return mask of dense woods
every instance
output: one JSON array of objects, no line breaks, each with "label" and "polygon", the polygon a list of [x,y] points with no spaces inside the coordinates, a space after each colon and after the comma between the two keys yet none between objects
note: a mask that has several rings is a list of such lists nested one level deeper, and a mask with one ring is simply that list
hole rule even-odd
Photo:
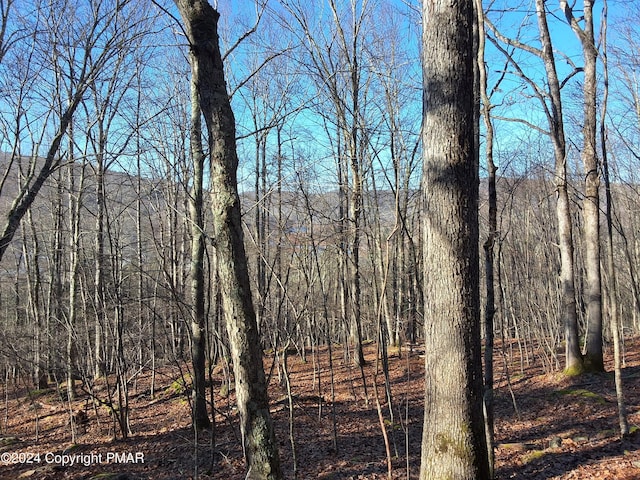
[{"label": "dense woods", "polygon": [[[493,339],[503,358],[573,376],[605,371],[605,355],[615,354],[620,436],[628,435],[621,356],[640,329],[640,203],[638,169],[640,158],[639,7],[634,1],[585,1],[473,2],[352,0],[235,2],[112,0],[0,1],[0,372],[5,389],[56,390],[63,406],[80,397],[109,408],[115,437],[134,436],[131,390],[141,376],[149,379],[147,396],[153,400],[161,383],[155,373],[168,366],[182,369],[196,440],[209,431],[214,448],[217,411],[214,397],[224,385],[237,393],[241,450],[255,478],[282,478],[266,390],[276,376],[288,393],[294,474],[296,445],[305,435],[295,433],[288,356],[312,362],[316,392],[331,409],[335,362],[349,366],[352,389],[362,389],[363,409],[377,410],[390,459],[388,436],[397,424],[388,358],[420,351],[426,355],[425,426],[421,478],[433,478],[444,463],[428,452],[442,452],[442,427],[428,420],[430,406],[440,419],[454,406],[468,413],[459,440],[476,455],[458,478],[488,478],[493,464]],[[70,436],[76,441],[78,419],[68,407]],[[376,344],[374,374],[364,354],[370,344]],[[318,351],[328,355],[325,365],[316,364]]]}]

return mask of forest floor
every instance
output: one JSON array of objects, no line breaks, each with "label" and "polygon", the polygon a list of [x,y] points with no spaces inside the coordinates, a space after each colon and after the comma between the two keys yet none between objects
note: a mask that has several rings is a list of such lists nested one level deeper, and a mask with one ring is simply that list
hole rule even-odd
[{"label": "forest floor", "polygon": [[[86,423],[79,425],[76,440],[72,439],[69,421],[69,404],[55,388],[33,392],[13,385],[4,385],[0,431],[0,479],[190,479],[196,474],[202,479],[243,480],[245,476],[233,388],[228,396],[223,367],[215,367],[213,387],[216,393],[215,449],[211,448],[211,431],[200,434],[196,445],[189,418],[188,385],[177,366],[157,371],[155,398],[150,397],[150,372],[140,373],[130,387],[130,426],[132,434],[125,440],[114,434],[113,422],[106,407],[95,407],[83,393],[71,405],[74,412],[86,411]],[[625,393],[633,434],[624,441],[619,440],[617,410],[613,373],[567,378],[560,373],[544,373],[542,353],[529,350],[522,358],[516,344],[499,350],[495,357],[496,401],[496,479],[600,479],[625,480],[640,479],[640,405],[640,338],[626,343]],[[291,431],[289,397],[278,377],[282,371],[277,365],[272,369],[273,355],[264,358],[267,371],[271,370],[270,394],[285,479],[294,479],[294,463],[298,479],[382,479],[387,477],[387,463],[373,380],[376,369],[376,345],[368,345],[366,353],[367,365],[364,371],[367,389],[365,394],[360,370],[343,361],[342,349],[334,347],[334,392],[332,397],[327,349],[315,355],[307,353],[305,362],[297,353],[288,357],[294,425]],[[391,411],[387,402],[381,365],[377,378],[377,391],[392,458],[393,479],[418,479],[423,407],[424,365],[419,346],[390,357]],[[95,384],[96,396],[106,398],[104,383]],[[292,430],[295,448],[295,464],[291,438]],[[607,369],[613,370],[608,358]]]}]

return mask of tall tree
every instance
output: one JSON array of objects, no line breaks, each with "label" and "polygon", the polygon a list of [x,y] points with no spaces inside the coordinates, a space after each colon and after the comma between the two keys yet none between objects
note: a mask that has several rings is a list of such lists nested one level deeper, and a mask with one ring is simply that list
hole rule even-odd
[{"label": "tall tree", "polygon": [[473,31],[475,19],[473,1],[423,0],[423,169],[425,297],[425,406],[420,479],[447,478],[477,480],[490,478],[482,403],[482,376],[480,326],[478,197],[479,187],[476,134],[475,58]]},{"label": "tall tree", "polygon": [[572,8],[565,0],[561,0],[560,5],[568,22],[582,44],[584,62],[583,101],[584,101],[583,146],[581,153],[584,168],[585,196],[583,205],[585,252],[587,327],[584,361],[585,369],[604,372],[602,337],[603,328],[602,313],[602,286],[600,260],[601,255],[600,220],[600,202],[599,198],[600,180],[596,138],[597,126],[597,63],[598,51],[595,43],[593,11],[593,0],[584,0],[583,7],[582,27],[573,14]]},{"label": "tall tree", "polygon": [[498,40],[510,46],[538,57],[544,65],[546,76],[544,88],[527,75],[511,53],[498,43],[496,39],[491,39],[494,44],[506,57],[518,76],[527,83],[540,103],[549,127],[548,132],[524,120],[522,122],[549,136],[552,144],[554,157],[554,179],[556,190],[556,212],[560,258],[561,317],[565,335],[565,372],[569,374],[579,374],[584,370],[584,364],[579,343],[579,336],[575,281],[573,230],[568,190],[567,167],[567,151],[564,127],[563,107],[561,88],[576,71],[575,69],[562,83],[557,72],[555,56],[547,19],[545,0],[535,1],[540,44],[542,48],[535,48],[516,39],[510,39],[501,34],[492,23],[485,18],[485,22]]},{"label": "tall tree", "polygon": [[191,233],[191,299],[192,303],[191,320],[191,346],[192,364],[194,373],[193,424],[197,430],[208,427],[210,423],[206,406],[206,384],[205,356],[206,340],[205,334],[206,320],[205,254],[204,192],[203,187],[206,155],[202,138],[202,113],[198,100],[196,62],[191,61],[192,72],[191,89],[191,107],[190,144],[193,167],[193,176],[189,202]]},{"label": "tall tree", "polygon": [[601,104],[600,129],[600,139],[602,155],[602,166],[605,191],[605,208],[606,230],[609,247],[606,258],[606,271],[609,277],[608,307],[613,342],[614,358],[614,377],[618,409],[618,416],[620,435],[623,438],[629,434],[629,427],[622,374],[619,303],[618,275],[614,252],[614,230],[613,225],[614,209],[608,157],[607,127],[606,123],[609,93],[609,69],[607,49],[608,13],[608,1],[604,0],[602,16],[602,40],[601,55],[603,67],[603,82],[604,86]]},{"label": "tall tree", "polygon": [[176,0],[189,42],[189,56],[197,92],[191,102],[198,102],[207,129],[211,167],[211,195],[213,218],[213,236],[222,300],[222,306],[231,347],[243,444],[250,478],[275,480],[282,478],[276,440],[269,409],[266,380],[263,367],[261,345],[249,282],[249,275],[243,237],[240,203],[237,187],[237,158],[235,120],[226,87],[223,63],[219,47],[218,26],[219,13],[205,0]]},{"label": "tall tree", "polygon": [[475,0],[475,10],[477,15],[478,33],[478,56],[477,61],[479,89],[481,104],[481,113],[483,118],[485,130],[485,152],[487,171],[488,205],[488,231],[487,238],[483,244],[485,272],[485,286],[486,290],[484,318],[485,345],[484,358],[484,408],[490,468],[493,472],[494,464],[494,412],[493,389],[494,319],[496,311],[495,292],[495,260],[494,249],[498,234],[497,223],[497,197],[496,180],[497,168],[494,162],[494,130],[491,115],[492,107],[487,82],[487,67],[485,61],[486,34],[484,24],[484,12],[481,0]]},{"label": "tall tree", "polygon": [[583,359],[579,348],[577,311],[575,293],[573,234],[568,189],[567,174],[566,143],[562,111],[561,84],[558,78],[552,44],[547,21],[544,0],[536,0],[536,8],[541,45],[542,45],[541,58],[543,59],[547,76],[551,108],[546,110],[554,150],[555,164],[555,175],[557,198],[556,212],[557,216],[561,263],[560,277],[562,292],[562,309],[565,334],[565,371],[570,374],[582,372],[584,365]]}]

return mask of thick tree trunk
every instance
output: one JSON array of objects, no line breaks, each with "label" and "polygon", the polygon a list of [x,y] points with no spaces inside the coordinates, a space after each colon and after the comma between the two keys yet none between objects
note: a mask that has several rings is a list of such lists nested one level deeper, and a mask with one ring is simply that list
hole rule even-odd
[{"label": "thick tree trunk", "polygon": [[478,168],[476,152],[476,134],[473,25],[474,21],[473,1],[425,0],[423,4],[423,82],[423,128],[424,164],[423,168],[425,296],[425,409],[420,479],[453,478],[460,480],[484,480],[490,477],[482,404],[482,365],[481,361],[478,229]]},{"label": "thick tree trunk", "polygon": [[208,130],[211,161],[211,179],[214,243],[222,296],[222,305],[231,347],[243,444],[249,471],[248,478],[273,480],[282,478],[276,441],[269,409],[266,380],[263,368],[261,343],[257,328],[255,312],[252,301],[246,255],[243,239],[240,204],[237,189],[237,168],[238,162],[235,139],[235,121],[226,89],[222,60],[219,48],[217,26],[219,15],[205,0],[175,0],[185,24],[190,47],[193,74],[202,113]]}]

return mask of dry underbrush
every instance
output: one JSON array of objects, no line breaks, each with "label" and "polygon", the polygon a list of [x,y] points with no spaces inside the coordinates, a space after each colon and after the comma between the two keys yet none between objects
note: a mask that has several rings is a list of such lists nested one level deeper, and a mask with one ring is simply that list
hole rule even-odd
[{"label": "dry underbrush", "polygon": [[[132,435],[123,441],[111,410],[90,400],[86,393],[70,404],[55,388],[34,392],[13,384],[4,387],[5,399],[0,427],[0,451],[12,464],[0,464],[0,478],[67,479],[103,478],[174,479],[193,478],[196,468],[199,478],[238,480],[245,479],[232,384],[230,389],[222,368],[217,368],[212,388],[216,393],[215,449],[211,449],[211,432],[200,433],[196,449],[193,431],[189,427],[189,377],[181,378],[178,368],[167,367],[156,373],[156,394],[150,398],[150,372],[143,372],[130,387],[130,426]],[[366,395],[359,369],[344,363],[339,348],[334,354],[334,395],[333,402],[327,352],[323,348],[318,355],[307,354],[306,362],[296,355],[289,358],[293,413],[293,443],[290,436],[289,399],[274,367],[269,387],[285,477],[292,478],[294,444],[298,479],[386,479],[387,463],[373,387],[374,375],[378,381],[378,392],[391,452],[394,478],[418,478],[422,419],[423,361],[418,350],[390,358],[391,408],[384,387],[384,374],[376,372],[375,346],[367,347]],[[571,380],[557,373],[545,375],[534,360],[528,365],[496,358],[496,478],[501,479],[597,479],[628,480],[640,478],[639,436],[635,434],[622,442],[617,435],[617,414],[612,374],[586,375]],[[627,366],[624,373],[630,422],[634,431],[640,423],[640,341],[627,343]],[[272,357],[265,358],[265,366],[270,370]],[[70,432],[73,424],[76,434],[74,443]]]}]

